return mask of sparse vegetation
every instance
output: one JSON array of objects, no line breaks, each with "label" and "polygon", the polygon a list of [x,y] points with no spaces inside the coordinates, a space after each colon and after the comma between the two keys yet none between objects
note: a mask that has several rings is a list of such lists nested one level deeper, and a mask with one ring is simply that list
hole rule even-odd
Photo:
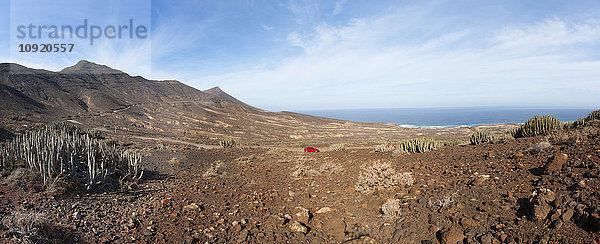
[{"label": "sparse vegetation", "polygon": [[454,192],[454,193],[447,195],[444,197],[440,199],[436,200],[432,202],[431,199],[428,203],[429,207],[435,207],[444,208],[449,206],[455,203],[454,196],[458,194],[458,191]]},{"label": "sparse vegetation", "polygon": [[168,161],[169,165],[170,165],[174,167],[180,167],[181,165],[180,160],[178,158],[174,157],[173,157]]},{"label": "sparse vegetation", "polygon": [[396,172],[389,163],[377,162],[371,165],[362,167],[362,171],[359,176],[355,188],[357,191],[365,193],[379,187],[385,188],[393,186],[400,186],[411,185],[414,183],[414,179],[411,173],[406,172],[404,173],[396,173]]},{"label": "sparse vegetation", "polygon": [[457,139],[453,139],[453,140],[444,141],[443,144],[445,146],[455,146],[465,144],[465,142],[461,140]]},{"label": "sparse vegetation", "polygon": [[552,145],[547,141],[545,140],[536,144],[532,147],[526,151],[532,154],[537,154],[542,152],[547,151],[552,149]]},{"label": "sparse vegetation", "polygon": [[299,147],[313,146],[311,143],[301,142],[298,143]]},{"label": "sparse vegetation", "polygon": [[536,116],[528,120],[522,125],[514,131],[514,135],[517,139],[517,137],[530,137],[540,135],[546,135],[550,133],[558,130],[562,128],[562,123],[556,118],[552,116],[546,115],[544,116]]},{"label": "sparse vegetation", "polygon": [[402,205],[402,201],[398,199],[388,199],[381,207],[381,212],[383,213],[383,217],[387,219],[393,219],[401,216]]},{"label": "sparse vegetation", "polygon": [[490,132],[486,131],[477,131],[470,136],[470,144],[472,145],[476,145],[484,143],[492,142],[494,139],[494,137]]},{"label": "sparse vegetation", "polygon": [[320,175],[321,172],[308,166],[304,164],[299,164],[295,166],[293,171],[291,172],[291,176],[295,178],[300,178],[313,177],[319,175]]},{"label": "sparse vegetation", "polygon": [[221,147],[226,148],[230,148],[237,147],[238,145],[237,141],[235,139],[231,138],[227,138],[220,140],[220,142],[219,143]]},{"label": "sparse vegetation", "polygon": [[208,178],[215,177],[219,177],[225,174],[225,163],[220,160],[216,160],[218,161],[213,162],[213,164],[203,175],[203,177]]},{"label": "sparse vegetation", "polygon": [[375,152],[384,152],[393,151],[394,149],[394,147],[389,145],[390,144],[380,144],[382,145],[377,145],[375,148]]},{"label": "sparse vegetation", "polygon": [[344,143],[337,143],[339,144],[334,144],[330,145],[330,149],[333,151],[344,151],[345,149],[346,144]]},{"label": "sparse vegetation", "polygon": [[56,243],[55,241],[59,240],[60,233],[56,233],[51,223],[43,213],[23,210],[17,210],[5,216],[2,220],[1,225],[8,230],[4,240],[10,243]]},{"label": "sparse vegetation", "polygon": [[47,128],[51,129],[50,130],[58,132],[63,131],[69,134],[81,134],[81,135],[85,134],[94,139],[103,139],[103,135],[102,134],[99,130],[95,129],[85,128],[80,127],[72,123],[65,121],[53,121],[49,123],[48,122]]},{"label": "sparse vegetation", "polygon": [[26,119],[26,117],[21,115],[9,115],[7,118],[11,120],[20,121],[22,121]]},{"label": "sparse vegetation", "polygon": [[66,127],[62,127],[59,131],[47,127],[46,129],[26,133],[0,146],[0,169],[12,169],[24,166],[36,177],[40,179],[46,186],[59,176],[65,176],[70,180],[84,184],[89,188],[96,185],[131,179],[140,179],[143,173],[141,165],[141,156],[134,151],[118,149],[92,137],[86,133],[82,134],[77,130],[70,130]]},{"label": "sparse vegetation", "polygon": [[251,156],[243,156],[236,159],[237,162],[238,160],[238,164],[242,166],[253,167],[254,167],[255,162],[258,158],[254,155],[249,155]]}]

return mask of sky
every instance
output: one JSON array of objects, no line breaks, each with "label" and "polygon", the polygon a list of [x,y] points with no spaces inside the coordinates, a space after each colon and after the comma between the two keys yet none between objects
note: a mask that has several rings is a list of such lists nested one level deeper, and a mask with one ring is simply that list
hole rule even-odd
[{"label": "sky", "polygon": [[[177,1],[149,0],[115,1],[94,1],[0,0],[0,8],[6,12],[0,16],[0,62],[15,62],[31,67],[58,71],[83,59],[102,64],[151,79],[174,79],[202,90],[217,86],[246,103],[271,111],[367,108],[503,106],[600,108],[600,1],[583,1],[491,0],[487,1],[435,0],[360,1],[356,0],[321,1],[301,0]],[[76,43],[76,52],[44,54],[18,53],[18,44],[42,41],[17,39],[17,26],[30,24],[81,24],[84,18],[100,26],[124,24],[130,19],[148,28],[148,39],[97,39],[94,45],[89,45],[89,40],[43,40],[50,43]]]}]

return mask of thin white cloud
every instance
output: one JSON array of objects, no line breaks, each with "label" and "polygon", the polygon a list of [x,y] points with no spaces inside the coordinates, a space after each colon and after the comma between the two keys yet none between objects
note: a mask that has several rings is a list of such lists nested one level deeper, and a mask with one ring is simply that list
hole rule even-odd
[{"label": "thin white cloud", "polygon": [[594,18],[582,23],[569,22],[556,18],[552,18],[530,26],[506,28],[498,33],[494,39],[498,42],[498,46],[502,48],[524,51],[537,51],[540,49],[550,49],[559,48],[566,45],[597,43],[600,38],[600,22]]},{"label": "thin white cloud", "polygon": [[319,6],[318,1],[314,0],[289,0],[285,6],[288,10],[292,12],[296,18],[296,22],[299,24],[309,24],[313,22],[317,19],[319,14]]},{"label": "thin white cloud", "polygon": [[335,2],[335,6],[333,11],[332,14],[333,16],[337,15],[342,12],[343,8],[343,5],[348,1],[346,0],[340,0]]},{"label": "thin white cloud", "polygon": [[[599,21],[589,20],[584,24],[576,24],[557,19],[545,20],[532,25],[504,29],[491,36],[466,29],[430,37],[419,43],[393,41],[393,38],[401,38],[404,27],[394,27],[394,22],[390,21],[401,17],[393,15],[369,19],[356,19],[344,26],[335,27],[322,24],[314,28],[313,32],[304,35],[294,32],[288,35],[289,44],[303,50],[302,54],[286,59],[277,67],[204,77],[200,81],[221,80],[224,88],[252,104],[273,109],[311,109],[311,104],[319,104],[319,108],[394,107],[427,106],[506,105],[558,105],[577,105],[594,103],[592,97],[600,94],[600,84],[594,79],[600,76],[600,61],[583,57],[564,50],[582,43],[598,44]],[[538,52],[548,46],[553,47],[553,51]],[[279,106],[271,106],[273,100],[282,101]],[[586,90],[585,94],[577,95],[582,90]],[[518,56],[513,55],[515,50],[519,52]]]},{"label": "thin white cloud", "polygon": [[273,31],[274,29],[274,27],[273,26],[265,25],[264,24],[262,25],[261,26],[264,31]]}]

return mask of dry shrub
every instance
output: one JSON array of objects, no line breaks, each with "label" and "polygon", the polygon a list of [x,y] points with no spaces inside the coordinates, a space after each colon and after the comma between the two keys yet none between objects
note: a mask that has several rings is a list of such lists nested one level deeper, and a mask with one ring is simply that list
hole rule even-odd
[{"label": "dry shrub", "polygon": [[9,238],[14,243],[45,243],[49,242],[48,234],[52,234],[52,226],[43,213],[31,212],[17,210],[1,219],[3,227],[7,229],[7,239]]},{"label": "dry shrub", "polygon": [[363,171],[359,175],[357,183],[355,185],[355,189],[360,192],[364,193],[372,190],[372,189],[381,187],[384,188],[395,186],[400,186],[411,185],[414,183],[414,179],[411,173],[406,172],[404,173],[396,173],[396,172],[389,163],[377,162],[371,165],[362,167]]},{"label": "dry shrub", "polygon": [[15,170],[4,180],[4,183],[13,188],[21,189],[23,190],[27,190],[29,184],[32,180],[32,177],[30,171],[24,168],[19,168]]},{"label": "dry shrub", "polygon": [[180,167],[181,165],[180,160],[178,158],[174,157],[172,158],[168,161],[169,165],[173,166],[174,167]]},{"label": "dry shrub", "polygon": [[573,144],[580,140],[580,135],[578,132],[572,131],[561,130],[549,136],[549,140],[552,144],[557,145],[564,145]]},{"label": "dry shrub", "polygon": [[238,164],[242,166],[253,167],[255,166],[255,162],[260,158],[254,155],[249,155],[251,156],[242,156],[236,159],[237,162],[238,160]]},{"label": "dry shrub", "polygon": [[203,175],[204,178],[219,177],[220,177],[226,174],[225,169],[225,163],[220,160],[218,160],[213,163],[213,164]]},{"label": "dry shrub", "polygon": [[328,175],[337,174],[343,171],[343,168],[338,164],[332,162],[328,162],[324,163],[319,167],[311,167],[308,163],[312,163],[313,165],[319,163],[313,158],[309,158],[303,157],[298,159],[298,164],[296,165],[290,175],[295,178],[301,178],[314,177],[319,175],[324,174]]},{"label": "dry shrub", "polygon": [[458,194],[458,191],[432,202],[431,199],[428,203],[429,207],[436,207],[443,208],[447,207],[451,205],[455,202],[454,197],[454,196]]},{"label": "dry shrub", "polygon": [[551,150],[552,149],[552,145],[547,141],[541,141],[526,151],[532,154],[537,154],[542,152]]},{"label": "dry shrub", "polygon": [[294,167],[294,171],[292,171],[291,176],[295,178],[300,178],[313,177],[321,174],[321,172],[306,165],[302,164],[299,164]]},{"label": "dry shrub", "polygon": [[381,207],[381,211],[383,215],[383,217],[387,219],[391,219],[396,218],[401,216],[401,208],[402,204],[401,200],[397,199],[388,199]]},{"label": "dry shrub", "polygon": [[380,144],[382,145],[377,145],[375,148],[375,152],[383,152],[394,151],[394,149],[395,148],[387,146],[390,144]]},{"label": "dry shrub", "polygon": [[344,143],[340,143],[338,144],[334,144],[330,145],[330,149],[333,151],[343,151],[347,148],[345,148],[346,144]]},{"label": "dry shrub", "polygon": [[327,162],[323,164],[322,164],[320,168],[319,169],[320,173],[332,175],[333,174],[337,174],[343,171],[343,168],[338,164],[331,162]]}]

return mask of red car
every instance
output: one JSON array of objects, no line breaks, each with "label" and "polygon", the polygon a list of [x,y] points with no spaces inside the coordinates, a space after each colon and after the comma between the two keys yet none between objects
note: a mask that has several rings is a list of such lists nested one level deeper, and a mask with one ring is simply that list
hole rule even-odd
[{"label": "red car", "polygon": [[304,152],[319,152],[319,149],[316,148],[311,146],[307,146],[304,148]]}]

